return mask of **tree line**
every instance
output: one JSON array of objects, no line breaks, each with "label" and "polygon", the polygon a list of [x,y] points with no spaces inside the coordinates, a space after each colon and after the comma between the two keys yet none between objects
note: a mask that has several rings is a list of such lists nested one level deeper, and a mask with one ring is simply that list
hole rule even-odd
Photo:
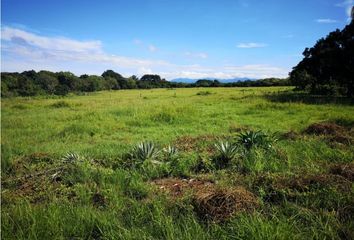
[{"label": "tree line", "polygon": [[305,49],[303,53],[304,59],[295,66],[290,74],[290,81],[297,89],[306,91],[312,94],[335,95],[341,95],[350,97],[354,97],[354,19],[341,31],[338,29],[329,33],[329,35],[324,38],[319,39],[313,47]]},{"label": "tree line", "polygon": [[41,71],[37,72],[33,70],[20,73],[16,72],[12,73],[4,72],[1,73],[1,97],[25,96],[46,95],[67,95],[68,93],[91,92],[105,90],[136,89],[167,88],[196,87],[240,87],[263,86],[283,86],[291,84],[288,79],[282,79],[272,78],[253,81],[250,80],[241,82],[227,83],[222,83],[217,80],[209,80],[203,79],[199,80],[194,83],[180,83],[168,81],[155,74],[148,74],[144,75],[140,78],[134,75],[127,78],[112,70],[104,71],[101,76],[83,74],[85,75],[77,76],[70,72],[61,72]]}]

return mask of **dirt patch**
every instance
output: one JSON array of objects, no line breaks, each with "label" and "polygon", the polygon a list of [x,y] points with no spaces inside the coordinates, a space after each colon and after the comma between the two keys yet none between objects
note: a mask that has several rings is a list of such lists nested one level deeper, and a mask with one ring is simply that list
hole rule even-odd
[{"label": "dirt patch", "polygon": [[190,136],[182,136],[178,138],[174,141],[174,145],[175,145],[177,149],[188,152],[195,151],[205,150],[210,153],[214,152],[213,151],[213,144],[217,139],[217,137],[213,135],[201,135],[196,137]]},{"label": "dirt patch", "polygon": [[312,135],[342,135],[346,132],[346,128],[343,127],[334,123],[326,122],[322,122],[324,123],[317,123],[311,124],[308,128],[304,130],[304,133]]},{"label": "dirt patch", "polygon": [[182,196],[186,193],[191,191],[195,191],[199,189],[208,189],[213,187],[214,183],[210,181],[201,180],[193,179],[188,179],[168,178],[163,178],[165,179],[160,179],[154,180],[152,183],[157,186],[158,186],[160,190],[166,192],[170,195],[174,197],[178,197]]},{"label": "dirt patch", "polygon": [[281,139],[292,140],[293,140],[293,141],[298,139],[301,136],[298,133],[292,130],[291,131],[284,133],[280,136]]},{"label": "dirt patch", "polygon": [[253,194],[242,187],[238,187],[230,190],[216,189],[201,190],[197,192],[194,196],[193,200],[193,204],[196,212],[198,216],[204,219],[215,221],[223,221],[228,219],[237,213],[251,211],[255,209],[259,206],[257,199]]},{"label": "dirt patch", "polygon": [[92,202],[95,207],[100,208],[104,208],[106,206],[107,202],[106,198],[100,193],[96,193],[94,194],[93,194],[92,198]]},{"label": "dirt patch", "polygon": [[311,124],[308,128],[303,131],[306,134],[310,135],[323,136],[328,143],[331,147],[337,147],[339,143],[339,145],[351,145],[353,141],[353,133],[352,129],[344,126],[339,125],[335,123],[329,122],[324,122],[320,123],[317,123]]},{"label": "dirt patch", "polygon": [[331,187],[335,187],[342,191],[349,192],[351,187],[351,183],[346,179],[341,176],[337,175],[329,174],[320,174],[318,175],[300,176],[289,179],[291,180],[284,179],[280,180],[277,184],[279,189],[283,189],[286,188],[300,192],[307,192],[315,188]]},{"label": "dirt patch", "polygon": [[32,153],[34,154],[27,155],[14,161],[10,169],[10,173],[3,178],[1,183],[2,189],[2,196],[5,201],[13,202],[19,199],[25,199],[32,203],[41,203],[46,201],[55,195],[58,196],[64,194],[67,189],[64,188],[61,183],[61,176],[67,167],[54,162],[54,158],[49,153]]},{"label": "dirt patch", "polygon": [[178,198],[183,197],[185,193],[190,193],[192,198],[192,203],[197,214],[202,220],[223,221],[240,212],[250,211],[253,210],[259,206],[257,199],[253,194],[242,187],[238,187],[229,189],[223,189],[216,186],[214,182],[206,180],[192,179],[165,178],[153,181],[154,185],[158,186],[160,190],[169,194],[173,198]]},{"label": "dirt patch", "polygon": [[329,173],[341,176],[353,182],[354,180],[354,163],[349,163],[347,164],[335,164],[330,167],[329,172]]},{"label": "dirt patch", "polygon": [[240,132],[252,130],[252,128],[248,126],[239,125],[235,124],[231,124],[229,127],[229,132],[232,133],[238,133]]},{"label": "dirt patch", "polygon": [[289,200],[295,200],[300,195],[327,188],[334,188],[339,191],[343,193],[348,193],[351,191],[351,187],[352,183],[347,179],[341,175],[329,174],[316,174],[318,175],[288,176],[273,176],[267,175],[259,176],[254,182],[253,186],[255,190],[263,189],[261,190],[265,193],[264,200],[272,203],[279,203],[286,199]]}]

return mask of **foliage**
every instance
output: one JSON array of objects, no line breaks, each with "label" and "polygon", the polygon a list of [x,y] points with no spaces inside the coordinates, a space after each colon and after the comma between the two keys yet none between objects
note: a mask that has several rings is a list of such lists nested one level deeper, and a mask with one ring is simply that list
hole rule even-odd
[{"label": "foliage", "polygon": [[238,151],[238,150],[237,146],[227,141],[218,141],[218,142],[214,144],[214,145],[216,149],[216,155],[214,159],[214,161],[215,165],[219,168],[223,168],[229,166],[231,162],[235,157]]},{"label": "foliage", "polygon": [[188,84],[182,83],[170,82],[163,79],[158,75],[150,74],[143,75],[140,79],[136,75],[126,78],[112,70],[107,70],[100,76],[83,74],[79,78],[70,72],[58,72],[42,71],[36,72],[33,70],[20,73],[14,72],[15,73],[1,72],[1,97],[47,95],[53,95],[64,96],[71,92],[77,93],[84,92],[92,92],[104,90],[134,89],[169,88],[194,87],[233,87],[237,86],[241,87],[258,86],[278,86],[289,85],[288,80],[278,79],[263,79],[255,81],[251,81],[228,83],[221,83],[217,80],[199,80],[195,83]]},{"label": "foliage", "polygon": [[156,160],[160,153],[160,152],[157,148],[153,142],[140,142],[140,143],[134,146],[131,152],[132,159],[135,160],[136,160],[141,163],[147,160]]},{"label": "foliage", "polygon": [[83,156],[82,158],[79,154],[70,152],[68,153],[64,156],[63,156],[61,160],[63,161],[61,162],[68,163],[75,163],[79,162],[83,160]]},{"label": "foliage", "polygon": [[169,145],[167,147],[163,149],[164,153],[165,153],[166,157],[167,160],[171,160],[177,158],[179,154],[179,153],[178,149],[175,146]]},{"label": "foliage", "polygon": [[354,82],[353,78],[354,72],[354,19],[341,31],[337,30],[329,33],[328,37],[319,39],[312,48],[306,48],[303,53],[304,59],[295,66],[290,74],[290,80],[298,89],[310,91],[310,93],[328,95],[345,95],[350,97],[354,97]]},{"label": "foliage", "polygon": [[[105,91],[81,96],[71,95],[64,98],[71,107],[53,108],[53,104],[64,99],[54,96],[2,98],[2,133],[1,234],[4,239],[220,239],[353,239],[353,191],[351,177],[354,154],[354,145],[334,145],[325,140],[329,135],[303,135],[303,130],[315,122],[331,121],[347,128],[347,134],[353,134],[354,108],[352,104],[341,105],[334,102],[318,103],[291,101],[269,101],[263,94],[285,92],[290,95],[294,94],[289,87],[272,87],[268,88],[223,88],[201,89],[187,88],[168,91],[164,89],[117,91]],[[183,191],[181,184],[208,192],[208,187],[224,189],[242,187],[254,194],[261,206],[251,213],[239,213],[223,223],[206,222],[198,218],[192,200],[190,187]],[[269,129],[269,133],[294,131],[300,135],[296,140],[285,139],[278,141],[271,151],[258,147],[253,147],[248,151],[240,152],[229,167],[216,170],[211,160],[216,153],[215,138],[231,142],[232,135],[246,129]],[[147,139],[165,146],[175,146],[179,153],[174,164],[152,164],[145,160],[139,168],[127,168],[122,164],[130,159],[121,159],[122,155],[130,152],[132,144]],[[63,156],[69,151],[91,159],[73,164],[63,164],[59,156]],[[167,113],[176,113],[168,124],[156,122],[150,116],[167,109]],[[165,193],[160,186],[155,186],[154,181],[178,179],[171,187],[176,196]],[[35,152],[42,152],[52,156],[52,161],[36,159],[32,161]],[[197,97],[196,92],[207,90],[216,93],[206,97]],[[200,189],[199,182],[205,182],[205,188]],[[165,159],[161,154],[156,160]],[[179,198],[180,191],[186,193]],[[61,172],[63,165],[66,171]]]},{"label": "foliage", "polygon": [[237,142],[242,145],[248,150],[252,148],[253,147],[260,147],[268,149],[272,148],[277,139],[275,135],[271,135],[267,134],[260,130],[256,131],[249,130],[251,131],[246,131],[239,134],[238,133]]}]

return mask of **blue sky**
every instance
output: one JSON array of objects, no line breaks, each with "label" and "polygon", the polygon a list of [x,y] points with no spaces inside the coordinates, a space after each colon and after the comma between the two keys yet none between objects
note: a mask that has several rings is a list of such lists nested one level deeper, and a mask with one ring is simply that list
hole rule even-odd
[{"label": "blue sky", "polygon": [[1,50],[2,56],[1,71],[47,70],[56,71],[70,71],[78,75],[86,73],[100,75],[105,69],[111,69],[126,76],[153,73],[160,74],[163,78],[171,79],[179,77],[196,78],[210,77],[221,78],[246,77],[254,78],[273,77],[286,77],[289,71],[302,59],[301,54],[305,47],[311,47],[320,38],[337,28],[342,29],[348,22],[350,7],[354,4],[354,0],[228,0],[211,1],[207,0],[170,0],[110,0],[93,1],[85,0],[33,0],[29,1],[17,0],[2,0],[1,39]]}]

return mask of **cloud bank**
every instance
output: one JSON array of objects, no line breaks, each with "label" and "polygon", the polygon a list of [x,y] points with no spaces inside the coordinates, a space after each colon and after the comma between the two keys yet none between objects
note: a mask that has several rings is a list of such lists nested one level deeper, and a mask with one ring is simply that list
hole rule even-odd
[{"label": "cloud bank", "polygon": [[[234,66],[230,65],[226,66],[204,66],[196,64],[176,64],[167,60],[145,59],[110,54],[104,51],[102,42],[97,40],[78,40],[61,37],[44,36],[38,33],[30,32],[12,27],[4,26],[1,30],[1,43],[2,60],[1,71],[18,71],[31,70],[70,71],[78,75],[86,73],[91,74],[100,74],[105,70],[112,69],[126,76],[136,74],[141,75],[149,73],[156,73],[167,79],[171,79],[180,77],[193,78],[206,78],[204,77],[221,78],[247,77],[254,78],[277,77],[286,77],[289,71],[282,68],[261,64]],[[197,52],[185,52],[184,57],[191,59],[204,59],[208,58],[207,53]],[[246,48],[264,47],[264,44],[254,43],[243,44],[239,47]],[[150,52],[154,52],[159,49],[153,45],[149,45]],[[133,43],[138,45],[143,43],[136,39]]]}]

